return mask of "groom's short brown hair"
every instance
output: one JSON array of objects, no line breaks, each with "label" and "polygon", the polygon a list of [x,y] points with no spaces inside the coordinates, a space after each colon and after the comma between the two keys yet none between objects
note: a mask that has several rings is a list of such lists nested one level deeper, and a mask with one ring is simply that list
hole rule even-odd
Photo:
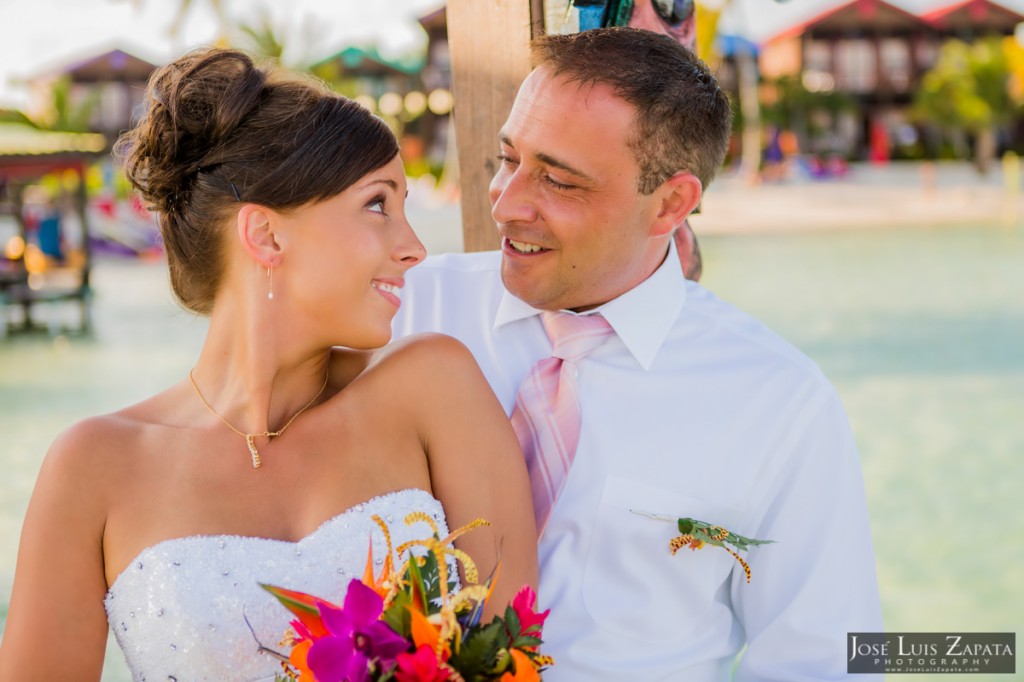
[{"label": "groom's short brown hair", "polygon": [[669,36],[642,29],[618,27],[587,30],[576,34],[543,36],[531,41],[532,65],[581,85],[605,84],[611,87],[617,95],[636,108],[635,123],[630,145],[640,169],[639,192],[649,194],[678,171],[691,172],[706,189],[724,160],[731,128],[731,105],[710,70],[694,53]]}]

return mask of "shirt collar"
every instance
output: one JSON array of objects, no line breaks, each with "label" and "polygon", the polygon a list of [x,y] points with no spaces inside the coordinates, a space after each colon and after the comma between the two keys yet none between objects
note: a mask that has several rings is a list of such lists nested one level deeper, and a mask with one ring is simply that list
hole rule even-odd
[{"label": "shirt collar", "polygon": [[[685,298],[685,283],[674,240],[670,239],[667,257],[651,276],[632,289],[587,314],[600,313],[604,316],[630,352],[645,370],[649,369],[684,306]],[[496,314],[493,328],[495,333],[509,323],[539,315],[542,311],[531,306],[504,290]]]}]

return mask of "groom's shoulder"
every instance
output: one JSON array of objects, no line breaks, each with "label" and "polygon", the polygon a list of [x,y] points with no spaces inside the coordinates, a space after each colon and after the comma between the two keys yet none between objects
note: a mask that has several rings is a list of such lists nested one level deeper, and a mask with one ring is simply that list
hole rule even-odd
[{"label": "groom's shoulder", "polygon": [[687,281],[685,304],[680,321],[694,329],[719,351],[730,351],[755,365],[771,365],[795,375],[818,382],[828,383],[817,363],[789,341],[752,314],[718,297],[714,292],[692,281]]}]

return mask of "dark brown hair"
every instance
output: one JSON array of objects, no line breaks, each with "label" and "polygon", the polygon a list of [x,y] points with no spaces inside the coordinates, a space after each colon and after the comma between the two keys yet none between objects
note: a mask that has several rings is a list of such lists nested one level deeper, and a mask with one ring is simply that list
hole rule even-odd
[{"label": "dark brown hair", "polygon": [[387,164],[398,154],[397,140],[385,124],[360,105],[331,91],[323,82],[258,64],[242,51],[223,49],[201,49],[187,54],[152,73],[147,90],[146,111],[134,128],[122,135],[114,148],[130,181],[150,208],[159,213],[159,225],[168,257],[172,289],[183,306],[200,314],[209,314],[225,266],[222,253],[223,221],[242,202],[253,202],[282,212],[338,195],[364,175]]},{"label": "dark brown hair", "polygon": [[533,40],[531,47],[533,66],[581,85],[604,84],[636,108],[635,127],[630,144],[640,169],[639,192],[649,194],[675,173],[685,170],[695,175],[706,189],[724,160],[731,126],[731,108],[728,99],[707,67],[694,53],[669,36],[642,29],[618,27],[594,29],[567,35],[546,35]]}]

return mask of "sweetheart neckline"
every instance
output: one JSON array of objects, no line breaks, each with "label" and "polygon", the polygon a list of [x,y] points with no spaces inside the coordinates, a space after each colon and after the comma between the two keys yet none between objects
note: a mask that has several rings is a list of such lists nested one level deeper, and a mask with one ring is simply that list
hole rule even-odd
[{"label": "sweetheart neckline", "polygon": [[115,577],[109,586],[105,595],[108,599],[121,580],[128,572],[132,566],[162,546],[189,540],[237,540],[267,542],[275,544],[290,546],[298,546],[312,539],[325,528],[357,511],[362,511],[361,507],[407,493],[418,493],[428,496],[433,502],[441,502],[430,492],[418,487],[408,487],[375,496],[350,506],[338,514],[325,520],[311,532],[295,541],[251,535],[225,534],[196,534],[165,539],[145,547],[136,554]]}]

